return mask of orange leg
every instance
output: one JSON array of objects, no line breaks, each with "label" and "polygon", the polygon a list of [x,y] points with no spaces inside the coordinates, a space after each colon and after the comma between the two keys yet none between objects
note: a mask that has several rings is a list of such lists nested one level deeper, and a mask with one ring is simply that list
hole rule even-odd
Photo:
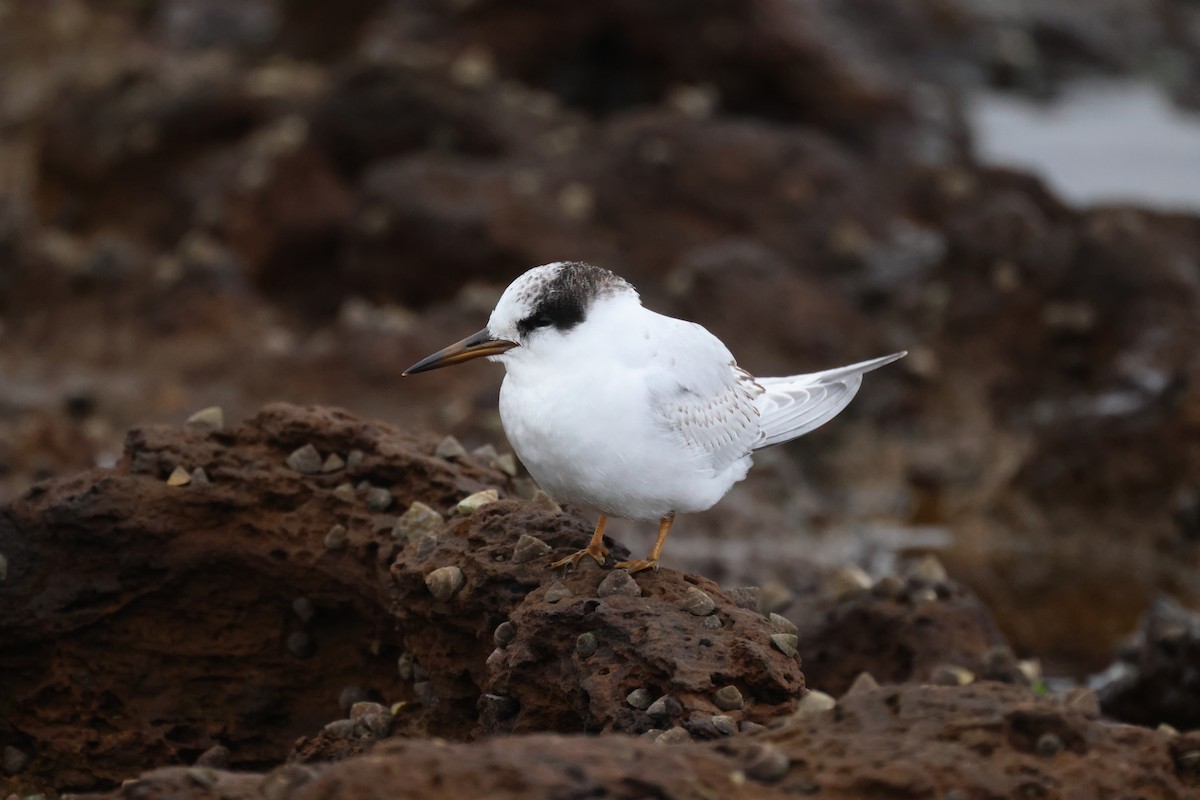
[{"label": "orange leg", "polygon": [[656,542],[647,559],[620,562],[614,567],[627,569],[632,574],[650,568],[658,569],[658,561],[662,550],[675,518],[675,513],[671,512],[660,520],[658,534]]},{"label": "orange leg", "polygon": [[607,520],[606,516],[600,515],[593,535],[587,547],[567,557],[554,562],[549,565],[550,568],[557,568],[569,565],[572,568],[576,568],[583,556],[591,556],[599,565],[604,566],[608,551],[603,542],[604,531]]}]

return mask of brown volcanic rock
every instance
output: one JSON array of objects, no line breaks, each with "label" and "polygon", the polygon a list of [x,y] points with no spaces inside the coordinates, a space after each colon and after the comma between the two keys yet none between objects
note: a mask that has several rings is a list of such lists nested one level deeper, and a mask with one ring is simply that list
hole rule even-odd
[{"label": "brown volcanic rock", "polygon": [[990,651],[1008,646],[991,615],[970,590],[952,581],[926,581],[911,575],[908,579],[887,578],[874,586],[836,598],[815,601],[789,615],[799,625],[798,649],[804,659],[806,676],[811,687],[838,696],[845,692],[860,673],[867,672],[883,684],[930,680],[935,669],[944,665],[960,666],[982,675],[989,670],[985,659]]},{"label": "brown volcanic rock", "polygon": [[[371,722],[372,737],[341,723],[296,746],[299,758],[339,758],[360,752],[383,732],[462,739],[501,730],[645,730],[651,719],[624,699],[635,686],[672,694],[667,716],[701,736],[716,736],[710,693],[734,683],[747,698],[746,718],[764,720],[788,711],[804,687],[798,660],[771,649],[767,621],[737,607],[714,584],[702,582],[724,627],[711,630],[683,605],[691,580],[672,570],[640,575],[629,593],[596,598],[601,574],[592,568],[561,578],[571,596],[549,605],[543,587],[560,579],[534,536],[562,556],[587,540],[587,525],[577,518],[519,501],[499,500],[462,515],[458,502],[489,487],[507,493],[510,478],[473,457],[437,458],[437,437],[412,437],[334,410],[277,404],[232,431],[148,428],[130,433],[119,465],[39,486],[8,507],[0,523],[0,550],[7,558],[7,577],[0,585],[0,670],[9,677],[0,707],[0,735],[34,757],[20,778],[22,790],[103,788],[152,764],[193,759],[215,744],[228,746],[235,766],[281,759],[298,736],[315,733],[357,699],[404,703],[394,720]],[[427,504],[448,520],[412,536],[394,532],[395,522],[415,500]],[[342,469],[311,474],[292,468],[309,445],[323,458],[334,452],[346,461]],[[516,631],[491,664],[499,624],[511,621]],[[208,478],[173,487],[165,479],[180,467]],[[390,511],[373,511],[366,499],[390,492]],[[587,632],[596,636],[595,650],[581,657],[578,638]],[[614,543],[614,557],[629,555]]]},{"label": "brown volcanic rock", "polygon": [[814,795],[842,800],[877,797],[931,798],[960,797],[1100,797],[1195,798],[1198,779],[1187,754],[1196,750],[1193,739],[1103,722],[1021,687],[987,683],[968,687],[903,686],[882,688],[845,697],[832,711],[786,722],[759,734],[720,741],[666,746],[623,735],[497,737],[471,744],[391,740],[360,758],[332,765],[282,767],[264,776],[178,768],[155,771],[105,797],[118,798],[287,798],[305,800],[335,796],[349,800],[387,796],[415,798],[545,798],[570,796],[771,798]]}]

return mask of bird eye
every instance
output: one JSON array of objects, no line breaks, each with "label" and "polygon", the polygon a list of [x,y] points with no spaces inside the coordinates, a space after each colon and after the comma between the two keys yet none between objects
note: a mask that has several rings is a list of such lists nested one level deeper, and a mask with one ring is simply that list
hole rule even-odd
[{"label": "bird eye", "polygon": [[518,324],[519,331],[524,334],[536,329],[547,327],[553,325],[555,321],[547,314],[541,313],[536,315],[531,315],[521,320]]}]

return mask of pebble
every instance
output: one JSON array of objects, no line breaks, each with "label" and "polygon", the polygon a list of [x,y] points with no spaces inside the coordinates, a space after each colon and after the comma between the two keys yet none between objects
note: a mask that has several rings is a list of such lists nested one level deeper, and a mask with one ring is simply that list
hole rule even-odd
[{"label": "pebble", "polygon": [[568,597],[572,596],[572,592],[560,581],[556,581],[548,586],[543,598],[546,603],[554,604]]},{"label": "pebble", "polygon": [[558,503],[551,498],[546,492],[540,489],[536,489],[530,501],[534,507],[547,511],[554,514],[561,514],[562,510]]},{"label": "pebble", "polygon": [[863,671],[859,673],[842,697],[846,697],[871,691],[879,688],[879,684],[873,676],[868,672]]},{"label": "pebble", "polygon": [[331,453],[323,462],[321,470],[324,473],[330,473],[338,471],[345,467],[345,462],[337,453]]},{"label": "pebble", "polygon": [[354,486],[354,490],[365,492],[370,490],[375,487],[368,480],[364,479]]},{"label": "pebble", "polygon": [[831,710],[836,706],[836,700],[829,694],[816,690],[809,690],[800,700],[797,704],[796,710],[793,714],[793,718],[800,719]]},{"label": "pebble", "polygon": [[757,744],[750,750],[744,763],[743,770],[747,777],[760,782],[775,782],[781,780],[787,773],[790,768],[790,760],[787,755],[775,745],[763,743]]},{"label": "pebble", "polygon": [[346,459],[346,469],[354,469],[360,466],[364,459],[364,453],[360,450],[352,450],[348,455]]},{"label": "pebble", "polygon": [[512,477],[516,477],[518,472],[516,459],[514,455],[510,453],[504,453],[492,460],[491,465],[498,470]]},{"label": "pebble", "polygon": [[486,462],[490,462],[497,458],[499,454],[493,445],[489,444],[485,444],[473,450],[470,454],[475,458]]},{"label": "pebble", "polygon": [[706,617],[701,623],[703,628],[710,630],[716,630],[723,627],[723,623],[719,617],[714,615]]},{"label": "pebble", "polygon": [[335,524],[329,531],[324,538],[324,545],[327,549],[337,551],[345,548],[347,543],[347,532],[345,527],[339,524]]},{"label": "pebble", "polygon": [[759,609],[759,602],[760,590],[758,587],[751,586],[747,587],[737,587],[728,592],[735,605],[741,608],[757,612]]},{"label": "pebble", "polygon": [[368,490],[366,498],[366,505],[372,510],[376,512],[384,512],[392,505],[393,499],[391,494],[387,489],[379,487],[373,487]]},{"label": "pebble", "polygon": [[318,474],[321,470],[323,462],[318,450],[310,443],[295,450],[287,457],[286,462],[289,467],[298,472],[305,474]]},{"label": "pebble", "polygon": [[787,634],[798,634],[798,627],[788,619],[777,613],[771,612],[768,616],[769,621],[776,631]]},{"label": "pebble", "polygon": [[480,508],[487,505],[495,502],[499,499],[497,490],[493,489],[487,489],[470,495],[459,502],[456,506],[457,513],[464,515],[470,515]]},{"label": "pebble", "polygon": [[646,709],[646,713],[653,717],[672,717],[676,716],[682,712],[682,706],[680,702],[674,698],[667,695],[663,695],[656,700]]},{"label": "pebble", "polygon": [[379,703],[371,701],[357,701],[350,707],[348,715],[351,720],[359,720],[371,714],[387,714],[388,712],[386,707]]},{"label": "pebble", "polygon": [[6,775],[16,775],[24,771],[27,767],[30,761],[30,756],[18,748],[11,746],[5,746],[0,753],[0,767]]},{"label": "pebble", "polygon": [[170,486],[185,486],[192,482],[191,475],[187,469],[181,466],[176,466],[167,479],[166,483]]},{"label": "pebble", "polygon": [[786,656],[791,657],[795,656],[797,652],[798,637],[796,634],[782,633],[775,633],[770,636],[772,644],[781,652]]},{"label": "pebble", "polygon": [[366,691],[360,687],[351,685],[345,687],[340,691],[338,699],[338,705],[343,714],[348,714],[351,708],[357,703],[366,701],[369,699]]},{"label": "pebble", "polygon": [[334,738],[341,739],[349,739],[353,737],[358,727],[357,722],[347,719],[338,719],[327,724],[322,728],[327,734]]},{"label": "pebble", "polygon": [[224,418],[223,409],[219,406],[212,406],[200,410],[189,416],[185,422],[185,427],[200,432],[208,432],[216,430],[221,430],[224,426]]},{"label": "pebble", "polygon": [[791,605],[795,598],[794,593],[789,589],[777,581],[769,581],[761,587],[759,598],[759,608],[763,614],[781,611]]},{"label": "pebble", "polygon": [[398,673],[401,678],[406,681],[412,680],[414,672],[413,670],[414,660],[413,656],[407,652],[398,657],[397,663]]},{"label": "pebble", "polygon": [[616,596],[638,597],[642,594],[641,589],[626,569],[615,569],[602,580],[597,589],[597,596],[601,598]]},{"label": "pebble", "polygon": [[388,708],[378,703],[372,702],[360,702],[353,705],[350,712],[350,719],[357,723],[357,728],[372,737],[378,739],[386,738],[391,731],[392,721],[392,715]]},{"label": "pebble", "polygon": [[575,649],[577,654],[585,659],[595,654],[598,648],[598,640],[594,632],[586,632],[578,636]]},{"label": "pebble", "polygon": [[683,727],[676,726],[669,729],[660,734],[654,741],[660,744],[678,744],[692,742],[694,737]]},{"label": "pebble", "polygon": [[499,624],[494,631],[493,636],[494,643],[498,646],[502,648],[508,644],[515,638],[516,634],[515,625],[510,621],[506,621]]},{"label": "pebble", "polygon": [[711,720],[717,731],[724,735],[729,736],[736,734],[738,731],[738,726],[737,722],[733,717],[725,715],[714,715]]},{"label": "pebble", "polygon": [[231,753],[229,749],[222,745],[214,745],[208,749],[197,758],[195,762],[195,766],[207,767],[217,769],[225,769],[230,765],[231,759]]},{"label": "pebble", "polygon": [[652,728],[642,733],[639,738],[655,741],[665,731],[662,729]]},{"label": "pebble", "polygon": [[552,547],[544,541],[534,536],[522,533],[515,546],[512,561],[516,563],[525,563],[545,556],[552,552]]},{"label": "pebble", "polygon": [[2,583],[6,580],[8,571],[8,562],[7,557],[0,553],[0,583]]},{"label": "pebble", "polygon": [[697,616],[706,616],[712,613],[715,609],[715,603],[709,595],[695,586],[690,586],[683,597],[682,608],[691,614]]},{"label": "pebble", "polygon": [[974,682],[975,676],[973,672],[963,667],[949,664],[944,664],[936,667],[930,672],[930,682],[935,685],[950,686],[963,686]]},{"label": "pebble", "polygon": [[315,646],[312,638],[306,631],[294,631],[288,635],[286,642],[287,648],[292,654],[298,658],[307,658],[313,655],[315,651]]},{"label": "pebble", "polygon": [[467,452],[460,442],[453,436],[447,435],[438,445],[435,451],[435,456],[445,459],[458,459],[466,456]]},{"label": "pebble", "polygon": [[443,602],[450,600],[462,589],[465,583],[465,577],[460,567],[456,565],[451,565],[434,570],[425,576],[425,582],[434,598]]},{"label": "pebble", "polygon": [[741,709],[744,704],[743,696],[738,688],[733,685],[726,685],[714,693],[713,698],[715,705],[720,709],[726,711]]},{"label": "pebble", "polygon": [[393,538],[399,541],[411,542],[418,539],[427,534],[433,534],[440,530],[444,523],[443,517],[433,508],[420,501],[414,501],[404,513],[396,521],[393,527],[392,534]]},{"label": "pebble", "polygon": [[1035,750],[1038,755],[1046,757],[1053,756],[1061,752],[1064,746],[1062,739],[1057,735],[1050,732],[1045,732],[1039,737],[1035,745]]},{"label": "pebble", "polygon": [[920,559],[909,571],[909,575],[925,582],[935,584],[944,582],[949,578],[945,568],[936,556],[929,554]]},{"label": "pebble", "polygon": [[1043,673],[1041,664],[1039,659],[1033,658],[1031,659],[1023,659],[1017,661],[1017,668],[1025,677],[1030,684],[1037,684],[1043,679]]},{"label": "pebble", "polygon": [[211,482],[207,474],[203,468],[197,467],[190,473],[191,483],[198,485],[206,485]]},{"label": "pebble", "polygon": [[339,499],[345,502],[353,502],[355,498],[355,489],[348,481],[335,487],[332,494]]},{"label": "pebble", "polygon": [[1173,726],[1167,723],[1160,723],[1155,729],[1158,734],[1170,737],[1174,737],[1179,735],[1179,730]]},{"label": "pebble", "polygon": [[513,698],[497,694],[487,693],[482,696],[483,714],[495,720],[505,720],[516,714],[519,709],[519,703]]},{"label": "pebble", "polygon": [[871,588],[874,583],[867,572],[857,565],[849,565],[839,569],[832,574],[828,580],[827,589],[830,596],[836,599],[840,599]]},{"label": "pebble", "polygon": [[414,684],[414,693],[418,701],[425,707],[430,707],[437,703],[438,698],[433,689],[431,681],[421,681]]},{"label": "pebble", "polygon": [[626,701],[631,707],[641,710],[645,710],[649,708],[654,699],[650,691],[644,688],[639,688],[630,692],[626,697]]},{"label": "pebble", "polygon": [[764,730],[766,726],[752,721],[745,720],[740,723],[740,731],[744,734],[752,734]]},{"label": "pebble", "polygon": [[308,598],[301,596],[292,601],[292,608],[295,614],[305,623],[309,622],[315,615],[315,606]]}]

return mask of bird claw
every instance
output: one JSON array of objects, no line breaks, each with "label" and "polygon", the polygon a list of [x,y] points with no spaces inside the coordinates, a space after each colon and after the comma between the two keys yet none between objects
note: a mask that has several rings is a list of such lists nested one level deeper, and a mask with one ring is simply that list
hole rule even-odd
[{"label": "bird claw", "polygon": [[568,557],[552,562],[547,566],[552,569],[563,567],[568,567],[571,569],[576,569],[580,561],[586,556],[590,556],[602,567],[604,566],[608,555],[608,550],[604,547],[594,548],[590,546],[589,547],[578,551]]},{"label": "bird claw", "polygon": [[625,569],[631,574],[651,568],[657,572],[659,568],[659,563],[657,558],[652,560],[634,560],[618,562],[613,569]]}]

